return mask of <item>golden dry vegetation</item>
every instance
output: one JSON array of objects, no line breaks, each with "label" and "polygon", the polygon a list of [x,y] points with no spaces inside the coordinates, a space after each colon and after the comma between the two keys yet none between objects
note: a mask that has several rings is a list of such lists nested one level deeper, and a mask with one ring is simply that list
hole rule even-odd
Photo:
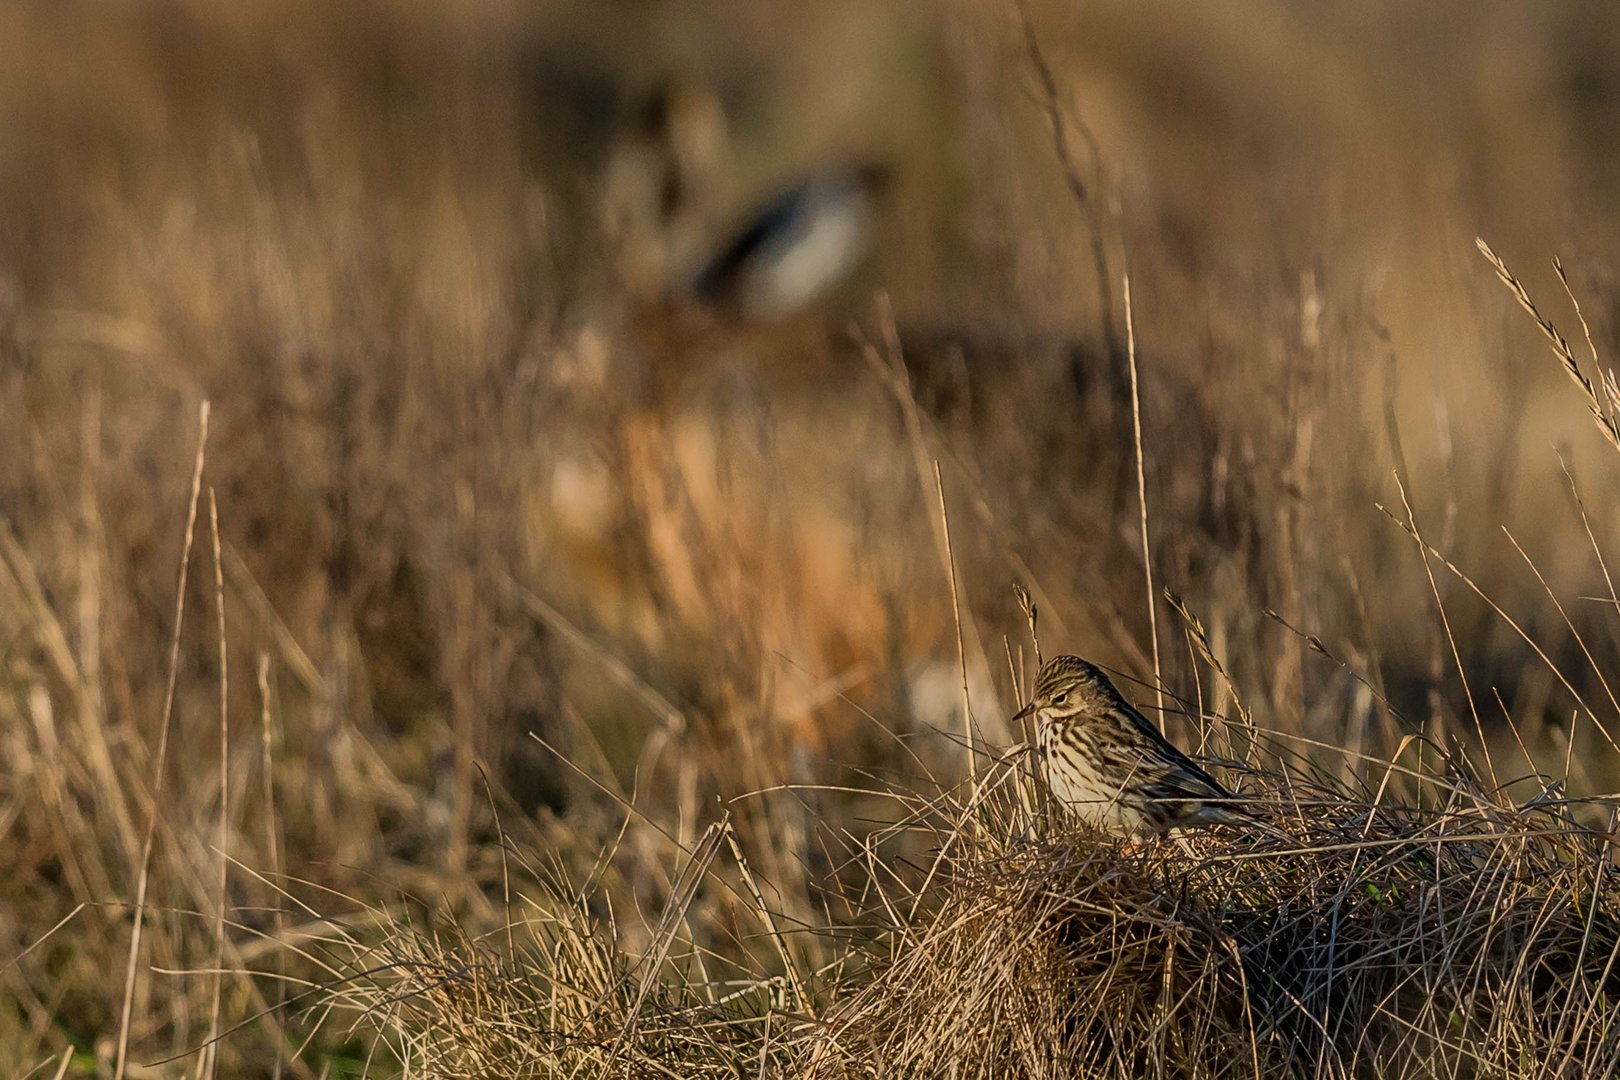
[{"label": "golden dry vegetation", "polygon": [[[1615,241],[1620,240],[1620,17],[1591,4],[1125,0],[791,5],[258,0],[240,4],[68,2],[0,5],[0,630],[0,1073],[36,1076],[1196,1076],[1599,1076],[1616,1065],[1620,889],[1611,854],[1620,605],[1607,563],[1618,510]],[[1047,815],[1008,725],[1036,656],[1015,585],[1029,590],[1044,650],[1081,652],[1139,680],[1131,695],[1275,812],[1292,842],[1217,832],[1136,848],[1084,836]],[[886,167],[874,253],[830,298],[780,321],[747,324],[695,310],[671,287],[770,194],[829,161]],[[680,88],[668,147],[637,118],[667,86]]]}]

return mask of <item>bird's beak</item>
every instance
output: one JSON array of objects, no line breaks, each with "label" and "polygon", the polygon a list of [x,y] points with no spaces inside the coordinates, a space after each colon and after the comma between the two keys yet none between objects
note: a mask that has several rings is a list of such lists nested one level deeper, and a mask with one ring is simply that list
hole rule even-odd
[{"label": "bird's beak", "polygon": [[1025,705],[1009,719],[1009,724],[1015,724],[1023,720],[1035,711],[1035,702],[1032,700]]}]

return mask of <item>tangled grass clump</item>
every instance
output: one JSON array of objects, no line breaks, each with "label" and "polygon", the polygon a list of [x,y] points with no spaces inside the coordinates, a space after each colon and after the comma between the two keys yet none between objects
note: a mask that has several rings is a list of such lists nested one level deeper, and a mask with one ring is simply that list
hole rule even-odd
[{"label": "tangled grass clump", "polygon": [[1620,986],[1620,888],[1606,835],[1579,826],[1571,804],[1515,806],[1458,777],[1425,776],[1403,786],[1417,797],[1372,803],[1320,785],[1260,778],[1291,838],[1221,828],[1127,849],[1069,833],[1002,846],[965,834],[926,917],[895,932],[902,945],[881,975],[851,995],[828,1038],[852,1075],[1318,1076],[1511,1075],[1552,1066],[1554,1075],[1607,1075],[1620,1056],[1608,1008]]},{"label": "tangled grass clump", "polygon": [[[863,895],[830,895],[826,906],[855,916],[811,930],[822,962],[808,977],[766,903],[736,912],[735,942],[774,940],[776,960],[747,972],[697,935],[690,900],[702,890],[729,890],[746,905],[746,861],[722,867],[717,842],[700,846],[640,956],[624,951],[589,911],[594,901],[553,884],[546,916],[533,901],[506,934],[510,953],[471,963],[472,946],[435,950],[422,936],[396,925],[412,958],[345,986],[338,1003],[360,1007],[404,1059],[442,1076],[670,1075],[1239,1077],[1608,1075],[1620,1062],[1610,1003],[1620,994],[1620,884],[1607,835],[1579,823],[1596,805],[1541,797],[1519,806],[1468,778],[1461,767],[1426,774],[1389,765],[1378,801],[1282,771],[1252,774],[1248,793],[1273,809],[1276,834],[1222,827],[1129,846],[1032,813],[1028,782],[1009,772],[971,794],[947,792],[912,815],[903,831],[880,833],[848,852],[863,865]],[[895,855],[891,843],[909,835],[908,854]]]}]

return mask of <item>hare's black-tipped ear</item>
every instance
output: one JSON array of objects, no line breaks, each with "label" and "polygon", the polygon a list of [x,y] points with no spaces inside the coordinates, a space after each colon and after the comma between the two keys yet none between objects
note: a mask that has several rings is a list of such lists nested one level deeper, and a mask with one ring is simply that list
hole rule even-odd
[{"label": "hare's black-tipped ear", "polygon": [[869,252],[875,240],[880,190],[887,184],[889,171],[881,165],[838,163],[819,168],[798,178],[756,209],[691,279],[690,291],[699,302],[736,319],[767,320],[785,317],[811,306],[843,283]]}]

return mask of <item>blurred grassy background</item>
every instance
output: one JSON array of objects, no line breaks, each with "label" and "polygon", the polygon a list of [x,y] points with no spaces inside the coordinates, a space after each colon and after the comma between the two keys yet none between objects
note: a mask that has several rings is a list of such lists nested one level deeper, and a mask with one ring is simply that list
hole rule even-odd
[{"label": "blurred grassy background", "polygon": [[[932,768],[960,768],[960,675],[933,462],[945,483],[975,718],[993,744],[1015,740],[1006,639],[1023,640],[1013,582],[1036,592],[1045,644],[1152,677],[1128,410],[1117,349],[1121,273],[1132,274],[1155,572],[1196,613],[1265,725],[1369,750],[1404,730],[1475,731],[1435,593],[1497,752],[1513,745],[1504,714],[1556,765],[1573,737],[1588,789],[1614,783],[1597,678],[1617,645],[1599,547],[1615,528],[1614,462],[1555,361],[1473,248],[1485,236],[1582,345],[1547,260],[1562,256],[1602,357],[1614,355],[1620,187],[1620,18],[1583,3],[1098,2],[1030,5],[1106,248],[1111,306],[1105,320],[1087,215],[1069,192],[1017,6],[976,0],[921,13],[904,4],[591,3],[10,3],[0,14],[0,400],[0,832],[13,869],[0,889],[0,942],[0,996],[0,1069],[14,1074],[73,1049],[76,1075],[112,1061],[145,822],[159,821],[131,1037],[136,1062],[197,1046],[210,1030],[207,978],[159,974],[211,967],[214,912],[230,908],[232,970],[266,965],[285,897],[244,871],[216,887],[221,683],[229,717],[225,847],[248,868],[294,877],[308,916],[412,900],[421,918],[492,919],[502,867],[495,812],[518,846],[585,867],[622,824],[614,786],[689,844],[722,796],[910,769],[883,731],[900,732]],[[608,229],[635,110],[672,75],[713,90],[727,129],[691,241],[700,249],[783,184],[828,160],[877,160],[894,170],[874,256],[830,302],[776,325],[689,330],[631,268],[659,232]],[[738,831],[789,909],[808,918],[818,825],[867,829],[861,799],[803,792],[740,803]],[[204,482],[217,498],[224,590],[214,590],[206,494],[190,573],[165,781],[154,781],[199,402],[212,403]],[[1569,682],[1441,567],[1433,590],[1404,521],[1397,468],[1421,532],[1520,622]],[[1157,611],[1168,686],[1224,710],[1168,607]],[[669,887],[669,850],[630,844],[616,886],[647,904]],[[270,1072],[270,1025],[253,1025],[219,1051],[231,1073]],[[227,1018],[263,1008],[266,982],[237,977],[224,991]],[[1265,612],[1269,609],[1362,672],[1406,719]],[[349,1060],[334,1035],[290,1068]],[[1559,457],[1578,480],[1596,544],[1589,543]],[[588,783],[527,736],[531,730],[584,765]]]}]

